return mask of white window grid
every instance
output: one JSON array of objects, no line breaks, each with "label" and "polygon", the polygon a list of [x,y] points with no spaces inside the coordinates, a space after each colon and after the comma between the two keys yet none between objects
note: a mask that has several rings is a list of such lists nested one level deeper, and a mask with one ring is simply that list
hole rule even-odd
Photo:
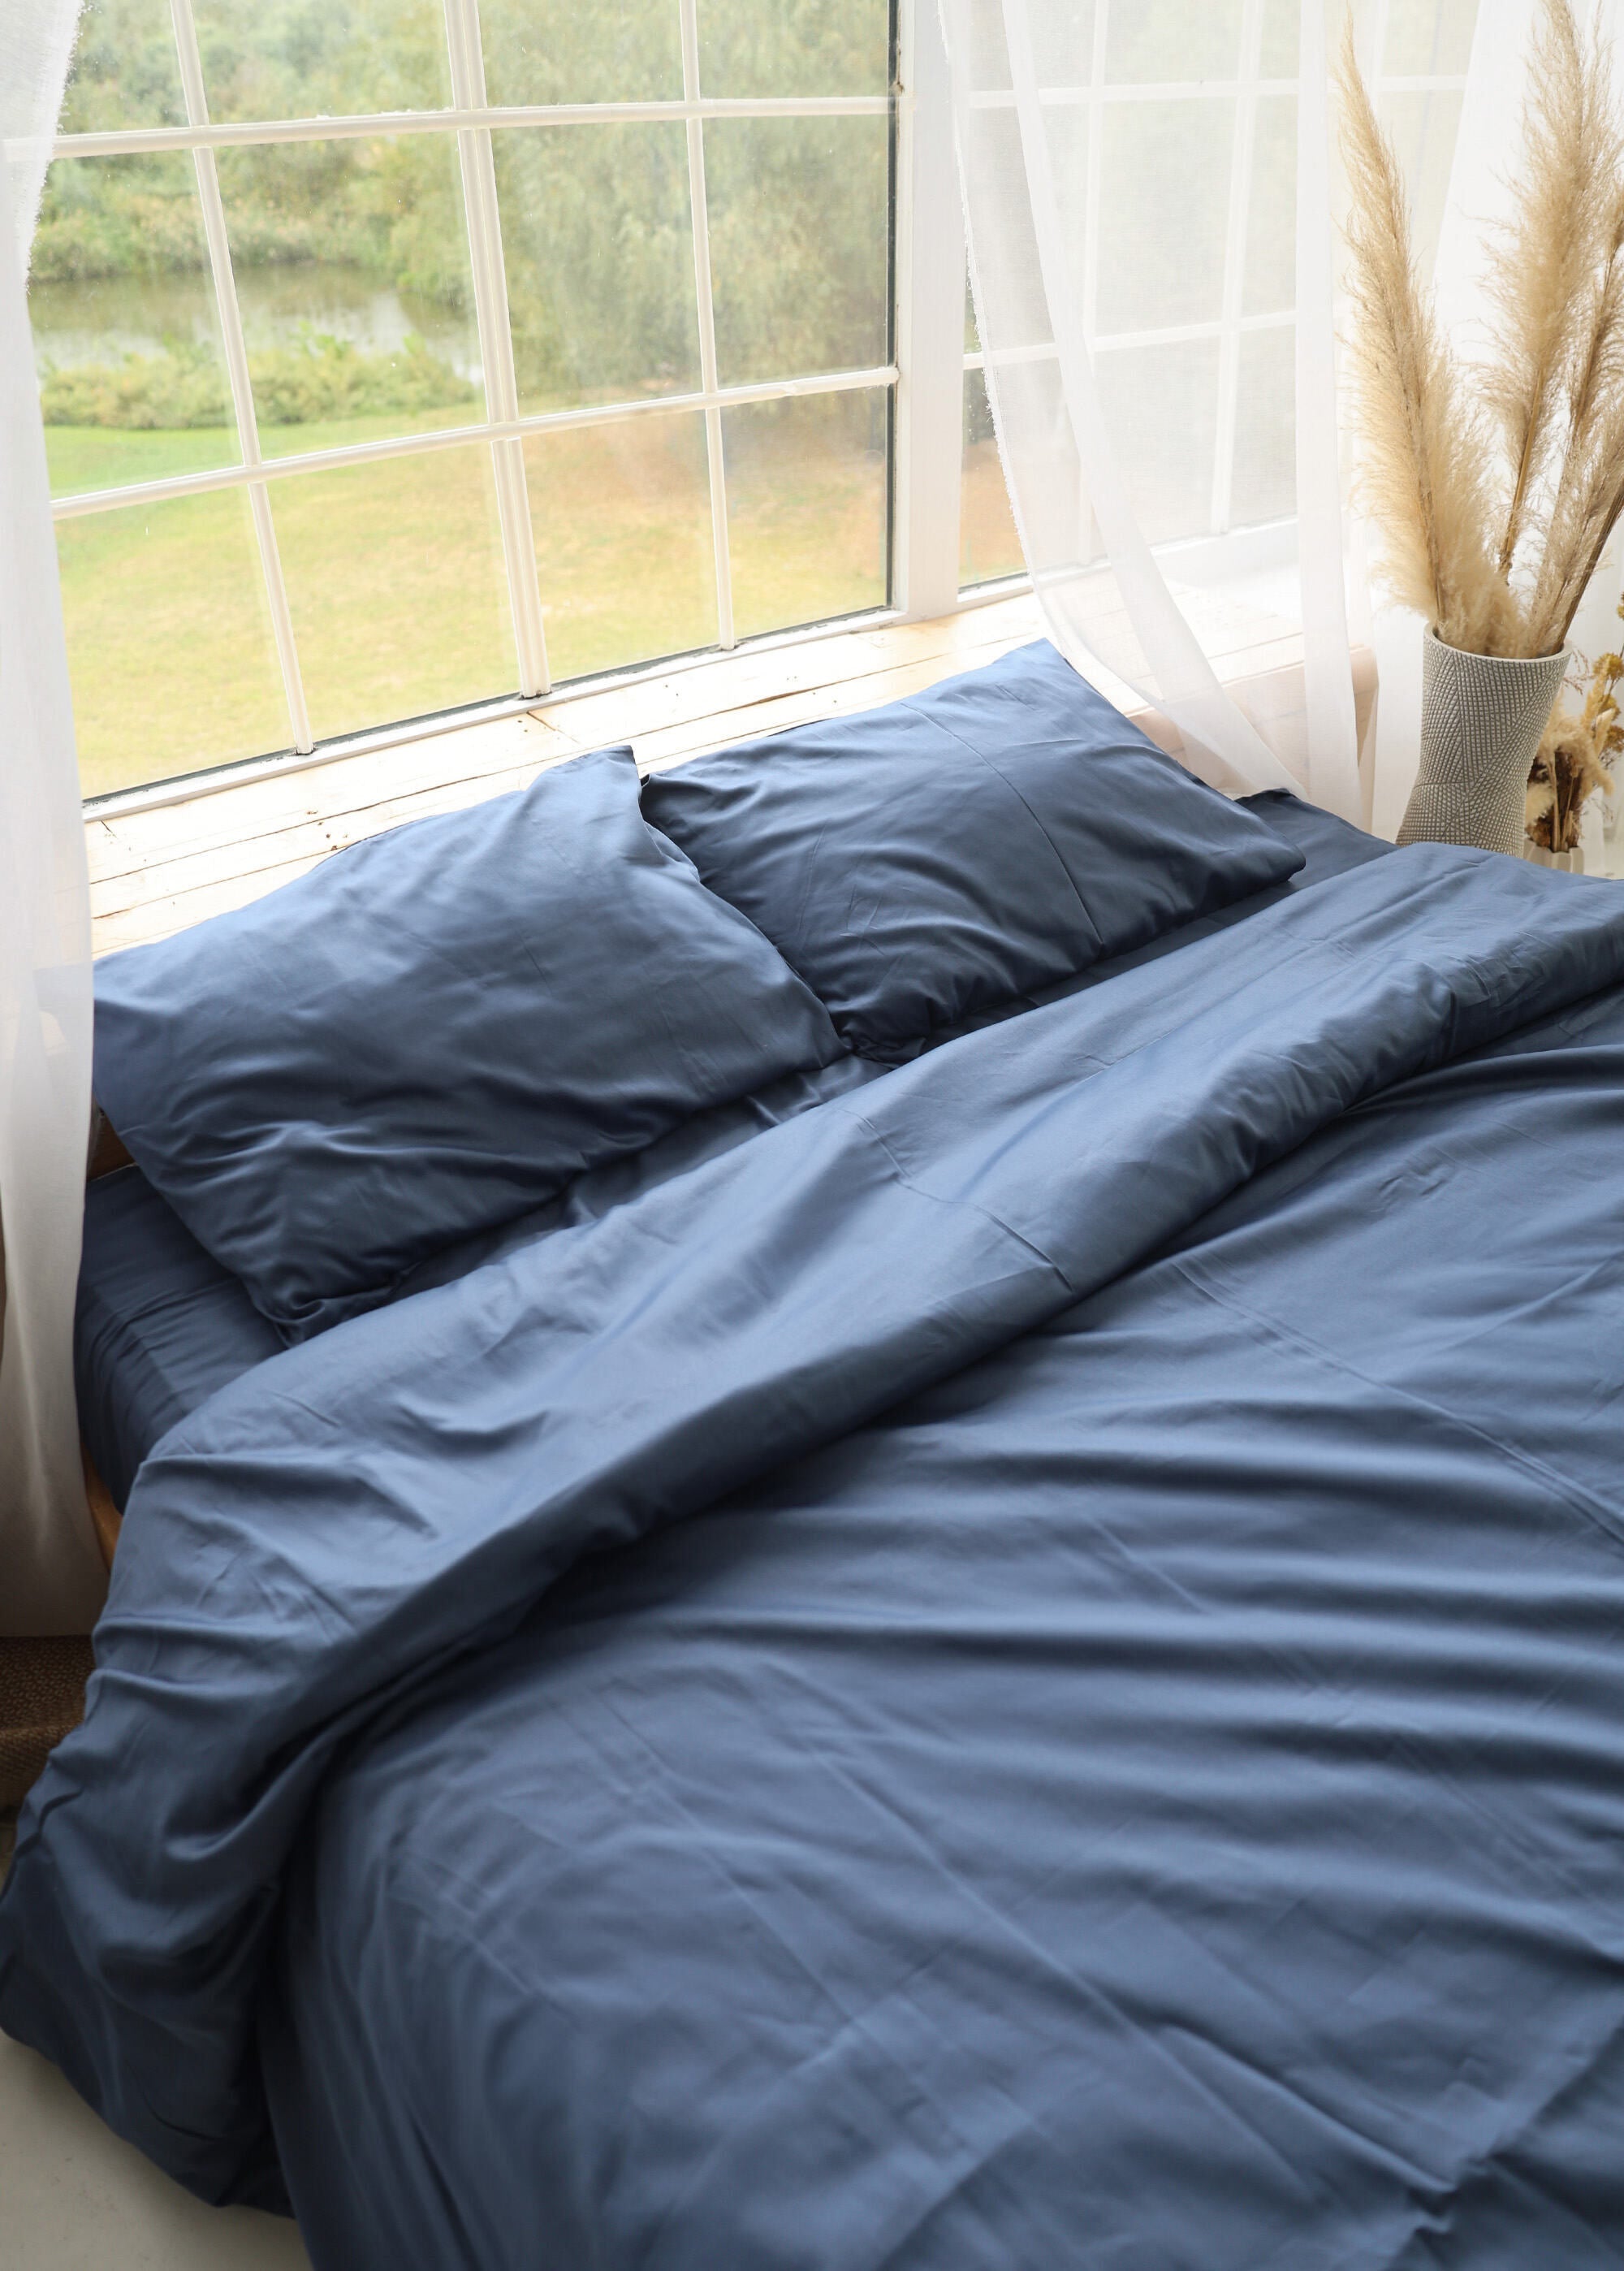
[{"label": "white window grid", "polygon": [[[965,243],[953,140],[950,80],[934,0],[895,0],[895,78],[886,94],[707,98],[699,80],[698,0],[679,0],[684,90],[681,99],[493,107],[486,100],[477,0],[443,0],[452,102],[437,109],[216,124],[209,119],[191,0],[171,0],[188,123],[58,137],[53,154],[70,158],[189,151],[194,160],[241,454],[238,464],[64,497],[53,507],[59,520],[241,486],[248,496],[289,716],[293,762],[312,762],[338,745],[314,745],[271,506],[274,483],[305,473],[483,443],[492,453],[515,640],[518,692],[505,706],[531,704],[552,691],[522,443],[529,435],[692,410],[704,413],[719,649],[735,646],[723,413],[738,406],[889,388],[893,407],[888,605],[857,622],[936,618],[1022,586],[1021,575],[960,589],[960,537],[965,376],[986,369],[985,352],[964,350]],[[486,415],[476,423],[264,459],[260,451],[238,298],[213,153],[220,148],[428,132],[458,137]],[[700,342],[699,390],[523,415],[518,411],[491,138],[495,128],[557,128],[637,122],[683,122],[686,130]],[[1234,79],[1114,83],[1105,74],[1111,0],[1095,0],[1089,84],[1042,89],[1044,103],[1086,105],[1092,115],[1083,334],[1096,354],[1216,339],[1220,354],[1220,423],[1210,510],[1211,534],[1221,548],[1231,537],[1242,340],[1250,333],[1291,328],[1294,310],[1241,313],[1258,102],[1298,93],[1295,78],[1264,78],[1261,67],[1264,0],[1244,0],[1240,71]],[[893,357],[879,366],[730,386],[719,383],[707,220],[703,127],[708,120],[865,116],[893,120]],[[1235,102],[1220,313],[1215,318],[1146,331],[1102,333],[1097,326],[1099,180],[1105,106],[1174,100]],[[1376,75],[1376,94],[1464,93],[1465,75]],[[1384,55],[1390,0],[1376,0],[1367,34],[1370,56]],[[754,649],[804,638],[814,625],[749,640]],[[358,737],[374,746],[392,736],[387,725]],[[1012,103],[1013,95],[990,93],[976,101]],[[1015,352],[1052,357],[1053,346]]]},{"label": "white window grid", "polygon": [[[708,224],[703,130],[707,120],[882,116],[895,121],[910,106],[899,84],[882,94],[719,98],[701,93],[698,0],[678,0],[683,82],[681,99],[494,107],[487,101],[478,0],[441,0],[449,63],[450,104],[439,109],[222,123],[211,121],[192,0],[169,0],[187,123],[180,126],[82,132],[56,138],[53,156],[77,159],[189,152],[193,159],[212,292],[241,455],[235,464],[65,496],[53,504],[58,521],[237,488],[247,492],[295,756],[315,752],[272,509],[274,484],[302,474],[482,443],[490,450],[515,644],[518,702],[537,702],[552,690],[523,443],[531,435],[694,410],[704,415],[718,648],[736,646],[723,413],[736,406],[899,387],[899,362],[724,387],[719,377]],[[241,309],[216,162],[219,149],[419,133],[455,134],[458,145],[486,416],[471,424],[266,458],[261,449]],[[520,414],[491,138],[494,129],[676,122],[685,123],[699,332],[698,390]]]},{"label": "white window grid", "polygon": [[[1297,97],[1299,80],[1264,76],[1262,66],[1266,0],[1243,0],[1238,76],[1230,78],[1155,82],[1110,82],[1106,73],[1112,0],[1094,0],[1088,84],[1042,87],[1039,100],[1045,108],[1082,108],[1088,110],[1081,333],[1091,354],[1097,355],[1215,340],[1220,346],[1217,434],[1207,535],[1221,540],[1234,532],[1233,495],[1238,432],[1242,339],[1250,335],[1290,330],[1295,325],[1294,308],[1242,314],[1258,108],[1264,100]],[[1234,103],[1236,111],[1228,184],[1220,313],[1215,317],[1150,329],[1102,332],[1098,323],[1099,232],[1106,108],[1201,100]],[[1383,74],[1370,75],[1375,97],[1465,93],[1465,74]],[[1391,0],[1375,0],[1365,44],[1376,59],[1386,53]],[[1004,352],[998,362],[1054,361],[1057,346],[1044,343]],[[972,108],[1014,108],[1012,90],[973,93]],[[985,374],[989,359],[983,348],[963,354],[964,375]],[[1132,0],[1115,0],[1119,10]]]}]

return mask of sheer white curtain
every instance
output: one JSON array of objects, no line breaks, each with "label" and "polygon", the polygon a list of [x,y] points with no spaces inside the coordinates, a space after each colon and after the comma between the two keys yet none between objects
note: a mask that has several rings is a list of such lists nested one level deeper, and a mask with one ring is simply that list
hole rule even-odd
[{"label": "sheer white curtain", "polygon": [[103,1586],[80,1471],[70,1348],[89,1116],[92,1004],[87,880],[53,530],[25,290],[26,258],[76,25],[78,0],[0,0],[0,1239],[5,1286],[0,1345],[0,1634],[40,1634],[88,1629]]},{"label": "sheer white curtain", "polygon": [[[1373,782],[1361,766],[1353,651],[1372,642],[1361,533],[1345,508],[1334,329],[1339,186],[1327,59],[1346,13],[1341,0],[939,0],[950,60],[975,307],[990,398],[1022,546],[1057,643],[1088,674],[1118,681],[1173,721],[1191,768],[1229,791],[1288,786],[1354,822],[1368,819]],[[1410,171],[1424,249],[1436,242],[1477,0],[1356,0],[1361,50]]]}]

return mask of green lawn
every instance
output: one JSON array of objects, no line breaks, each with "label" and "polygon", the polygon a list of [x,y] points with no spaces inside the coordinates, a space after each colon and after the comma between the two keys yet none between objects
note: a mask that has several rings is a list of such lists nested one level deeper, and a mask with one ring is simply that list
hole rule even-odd
[{"label": "green lawn", "polygon": [[[378,464],[273,480],[269,490],[314,731],[321,738],[512,690],[515,676],[488,450],[478,443]],[[286,746],[289,734],[246,493],[240,489],[83,516],[57,525],[83,786],[87,795]],[[716,634],[701,418],[682,413],[530,439],[526,459],[552,672],[556,681],[709,644]],[[727,436],[736,622],[741,636],[879,604],[884,595],[885,467],[842,405],[827,399],[729,417]],[[231,462],[233,438],[218,429],[153,432],[48,429],[54,490],[60,496]],[[404,429],[399,416],[275,429],[280,450],[317,450]]]},{"label": "green lawn", "polygon": [[1021,572],[1024,562],[995,441],[989,439],[970,443],[964,454],[960,505],[960,584],[966,586]]}]

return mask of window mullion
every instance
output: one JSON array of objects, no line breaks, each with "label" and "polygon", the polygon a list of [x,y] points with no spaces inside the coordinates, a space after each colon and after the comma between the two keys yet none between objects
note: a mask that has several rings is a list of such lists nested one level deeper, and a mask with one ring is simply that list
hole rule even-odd
[{"label": "window mullion", "polygon": [[[493,424],[510,424],[518,417],[518,398],[490,128],[479,124],[457,130],[478,338],[488,417]],[[545,629],[523,442],[509,436],[490,443],[521,693],[539,698],[551,689]],[[477,0],[444,0],[453,103],[461,111],[478,111],[487,107]]]},{"label": "window mullion", "polygon": [[[115,509],[124,503],[151,504],[174,497],[412,456],[463,448],[477,441],[522,441],[530,435],[596,428],[708,407],[708,398],[698,392],[675,396],[649,397],[532,414],[500,426],[488,420],[467,427],[441,428],[281,457],[252,467],[222,465],[98,491],[76,491],[53,501],[53,517],[66,519]],[[798,379],[745,383],[722,390],[715,403],[721,409],[889,387],[899,376],[894,364],[861,370],[818,374]]]},{"label": "window mullion", "polygon": [[897,368],[893,590],[899,610],[912,619],[945,614],[956,607],[960,586],[960,503],[963,451],[965,235],[954,149],[951,72],[934,0],[904,0],[901,7],[894,268]]},{"label": "window mullion", "polygon": [[[257,466],[262,459],[245,339],[213,148],[199,147],[192,153],[228,382],[244,466]],[[276,538],[269,489],[262,480],[246,484],[294,748],[308,754],[314,747],[288,599]],[[197,128],[208,123],[206,95],[191,0],[171,0],[172,18],[189,125]]]},{"label": "window mullion", "polygon": [[1244,0],[1242,30],[1242,63],[1235,121],[1228,202],[1220,347],[1216,440],[1210,520],[1212,533],[1226,534],[1231,525],[1235,461],[1237,439],[1242,313],[1262,53],[1264,0]]},{"label": "window mullion", "polygon": [[[708,398],[716,396],[719,382],[709,245],[702,119],[691,111],[686,120],[686,145],[702,392]],[[716,607],[718,644],[725,650],[736,645],[723,428],[721,407],[712,399],[705,411]],[[685,104],[694,105],[701,100],[696,0],[679,0]]]},{"label": "window mullion", "polygon": [[445,132],[471,127],[542,126],[552,129],[621,123],[680,123],[691,114],[711,118],[812,118],[888,115],[892,98],[886,95],[716,98],[697,103],[658,100],[543,105],[456,106],[430,110],[334,115],[214,124],[206,119],[183,127],[134,127],[115,130],[92,130],[56,136],[51,147],[53,158],[161,153],[203,146],[266,146],[289,143]]}]

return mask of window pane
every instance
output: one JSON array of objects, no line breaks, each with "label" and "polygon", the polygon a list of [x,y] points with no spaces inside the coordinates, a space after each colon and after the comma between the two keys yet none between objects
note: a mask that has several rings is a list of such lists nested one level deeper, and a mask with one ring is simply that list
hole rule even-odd
[{"label": "window pane", "polygon": [[679,99],[682,93],[679,10],[671,0],[481,0],[480,19],[488,100],[497,106]]},{"label": "window pane", "polygon": [[1383,76],[1453,76],[1468,71],[1479,0],[1390,0],[1381,71]]},{"label": "window pane", "polygon": [[1264,0],[1260,56],[1261,76],[1265,79],[1298,78],[1301,28],[1301,0]]},{"label": "window pane", "polygon": [[1279,313],[1295,307],[1297,103],[1294,95],[1260,98],[1257,109],[1242,311],[1247,315]]},{"label": "window pane", "polygon": [[1291,326],[1242,336],[1240,345],[1239,398],[1243,409],[1237,424],[1231,506],[1232,525],[1242,526],[1287,517],[1295,510],[1295,331]]},{"label": "window pane", "polygon": [[[1052,340],[1053,330],[1029,205],[1005,241],[1005,255],[981,280],[990,306],[997,294],[1022,344]],[[1089,211],[1088,170],[1090,111],[1081,101],[1044,104],[1040,113],[1060,212],[1082,215]],[[982,166],[1012,162],[1024,170],[1018,115],[1012,107],[981,113],[972,141]],[[1089,231],[1086,226],[1063,231],[1058,249],[1062,264],[1062,287],[1074,309],[1085,308]],[[1116,184],[1104,185],[1105,212],[1094,223],[1094,238],[1102,242],[1120,223],[1110,200]],[[1109,119],[1105,139],[1110,148]]]},{"label": "window pane", "polygon": [[278,535],[314,733],[323,738],[503,694],[515,687],[515,663],[507,603],[488,445],[476,444],[279,480],[271,487]]},{"label": "window pane", "polygon": [[509,129],[493,137],[508,295],[522,411],[528,413],[583,404],[696,390],[701,382],[685,133],[679,124]]},{"label": "window pane", "polygon": [[[997,257],[981,262],[976,284],[990,331],[1003,349],[1052,344],[1053,324],[1028,199],[1004,199],[997,182],[1023,177],[1024,165],[1018,120],[1012,107],[971,109],[966,137],[967,169],[973,183],[985,183],[1009,206]],[[1071,106],[1057,133],[1056,113],[1045,111],[1047,135],[1058,194],[1067,210],[1079,210],[1088,140],[1085,111]],[[1075,309],[1084,309],[1090,231],[1085,227],[1068,232],[1062,251],[1063,286]]]},{"label": "window pane", "polygon": [[1235,105],[1227,101],[1187,100],[1110,105],[1107,112],[1099,241],[1098,324],[1101,333],[1138,331],[1218,319],[1221,311]]},{"label": "window pane", "polygon": [[[1210,530],[1215,452],[1219,342],[1209,339],[1103,354],[1098,361],[1101,398],[1131,502],[1147,538],[1152,543],[1205,533]],[[1201,415],[1191,417],[1191,405],[1202,406]]]},{"label": "window pane", "polygon": [[[1035,72],[1041,88],[1049,91],[1087,87],[1093,83],[1096,28],[1094,0],[1052,0],[1029,23]],[[967,40],[967,78],[972,91],[1007,91],[1012,86],[1006,35],[998,8],[972,8],[962,27]]]},{"label": "window pane", "polygon": [[960,24],[965,49],[964,68],[968,87],[974,92],[1008,91],[1012,85],[1009,64],[1007,40],[1001,9],[974,7],[961,11]]},{"label": "window pane", "polygon": [[1047,88],[1083,87],[1092,83],[1095,30],[1094,0],[1069,0],[1069,4],[1047,6],[1032,26],[1034,51],[1034,61],[1040,85]]},{"label": "window pane", "polygon": [[1239,68],[1242,0],[1131,0],[1131,4],[1112,7],[1107,37],[1107,79],[1115,82],[1187,84],[1205,79],[1234,79]]},{"label": "window pane", "polygon": [[450,135],[421,133],[374,140],[348,139],[223,150],[218,161],[263,453],[270,458],[389,434],[440,428],[482,421],[485,409],[456,145]]},{"label": "window pane", "polygon": [[550,670],[558,681],[711,644],[716,640],[716,593],[703,413],[645,415],[604,426],[531,436],[524,444]]},{"label": "window pane", "polygon": [[723,413],[736,632],[742,637],[886,604],[888,391],[875,390],[739,407]]},{"label": "window pane", "polygon": [[1442,224],[1462,103],[1459,93],[1408,93],[1382,96],[1378,107],[1380,118],[1393,139],[1400,161],[1412,208],[1416,255],[1421,276],[1430,276]]},{"label": "window pane", "polygon": [[966,373],[960,513],[960,585],[967,587],[1023,570],[1024,562],[1005,485],[983,378],[979,371]]},{"label": "window pane", "polygon": [[185,115],[168,0],[88,0],[80,19],[58,130],[63,134],[137,126],[183,124]]},{"label": "window pane", "polygon": [[444,17],[438,0],[346,0],[346,4],[265,4],[265,0],[193,0],[211,116],[219,121],[269,120],[441,108],[450,99]]},{"label": "window pane", "polygon": [[63,495],[238,462],[239,450],[223,363],[192,160],[186,155],[56,160],[49,168],[29,287],[29,306],[56,495]]},{"label": "window pane", "polygon": [[878,368],[888,360],[888,121],[876,117],[709,121],[704,132],[719,370],[724,386],[823,371]]},{"label": "window pane", "polygon": [[289,732],[245,491],[234,489],[148,506],[123,507],[59,523],[56,535],[83,793],[92,795],[288,746]]},{"label": "window pane", "polygon": [[816,8],[762,7],[760,0],[703,0],[698,13],[701,46],[701,86],[705,95],[726,98],[816,94],[847,95],[886,93],[890,79],[890,11],[882,0],[828,0]]}]

